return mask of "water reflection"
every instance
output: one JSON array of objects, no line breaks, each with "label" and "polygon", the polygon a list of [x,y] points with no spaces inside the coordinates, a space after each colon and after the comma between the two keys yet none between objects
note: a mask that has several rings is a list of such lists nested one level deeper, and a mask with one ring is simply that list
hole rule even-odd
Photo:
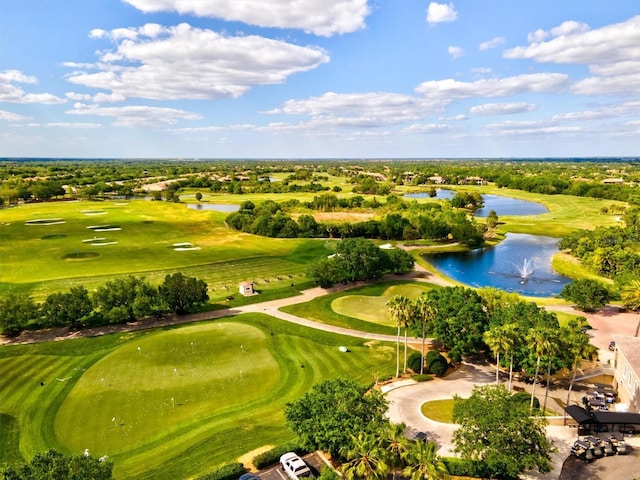
[{"label": "water reflection", "polygon": [[551,266],[552,256],[558,252],[558,239],[549,237],[521,234],[509,233],[501,243],[494,247],[475,250],[463,253],[426,254],[424,258],[443,274],[458,281],[474,287],[482,287],[489,286],[529,296],[545,297],[557,295],[570,280],[554,272]]}]

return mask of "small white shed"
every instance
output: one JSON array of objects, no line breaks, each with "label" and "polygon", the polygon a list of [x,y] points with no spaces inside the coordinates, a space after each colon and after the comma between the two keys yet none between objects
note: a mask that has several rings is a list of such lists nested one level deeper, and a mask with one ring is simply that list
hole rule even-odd
[{"label": "small white shed", "polygon": [[239,293],[240,293],[245,296],[250,296],[255,294],[255,292],[253,286],[253,282],[249,281],[244,281],[239,283]]}]

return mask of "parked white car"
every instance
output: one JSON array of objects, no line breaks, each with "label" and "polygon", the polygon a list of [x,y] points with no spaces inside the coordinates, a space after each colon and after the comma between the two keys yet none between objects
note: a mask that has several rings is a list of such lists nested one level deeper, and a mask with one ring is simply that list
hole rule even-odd
[{"label": "parked white car", "polygon": [[288,452],[280,457],[280,462],[284,471],[291,480],[296,480],[313,477],[313,474],[307,465],[298,455],[293,452]]}]

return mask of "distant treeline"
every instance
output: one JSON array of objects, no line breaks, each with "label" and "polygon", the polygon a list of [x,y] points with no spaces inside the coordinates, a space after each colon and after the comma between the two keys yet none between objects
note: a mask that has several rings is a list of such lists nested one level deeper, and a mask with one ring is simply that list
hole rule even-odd
[{"label": "distant treeline", "polygon": [[[226,224],[237,230],[257,235],[280,238],[294,238],[298,237],[311,238],[362,238],[388,240],[450,240],[474,246],[482,244],[486,227],[469,218],[466,211],[454,209],[450,202],[436,203],[428,203],[406,202],[394,195],[389,195],[385,204],[381,204],[375,200],[365,201],[361,197],[339,198],[332,194],[324,194],[313,198],[312,202],[302,202],[291,200],[280,204],[269,200],[257,205],[250,201],[242,203],[239,210],[226,217]],[[317,222],[311,214],[305,213],[299,214],[295,220],[287,211],[294,210],[331,212],[343,209],[347,210],[361,207],[384,208],[387,213],[382,215],[380,220],[373,219],[360,222]]]}]

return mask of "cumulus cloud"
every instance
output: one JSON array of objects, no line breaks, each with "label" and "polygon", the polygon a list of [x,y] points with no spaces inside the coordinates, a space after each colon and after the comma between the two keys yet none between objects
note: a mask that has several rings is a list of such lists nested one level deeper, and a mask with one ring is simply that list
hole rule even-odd
[{"label": "cumulus cloud", "polygon": [[[585,95],[616,94],[620,93],[627,94],[640,92],[639,82],[640,76],[640,15],[622,22],[591,30],[586,25],[573,22],[566,22],[552,30],[549,35],[558,35],[549,41],[537,41],[527,46],[521,46],[505,51],[504,57],[510,59],[532,59],[540,63],[579,64],[589,65],[589,70],[595,76],[576,82],[573,88],[574,93]],[[541,34],[534,36],[536,41],[547,36]]]},{"label": "cumulus cloud", "polygon": [[131,97],[161,100],[174,99],[211,99],[240,96],[254,86],[283,83],[291,74],[312,70],[328,60],[328,55],[319,48],[305,47],[257,36],[226,36],[210,30],[196,28],[185,23],[172,27],[161,27],[151,23],[140,28],[120,29],[110,32],[109,37],[116,45],[114,50],[103,52],[99,62],[90,69],[70,64],[79,69],[69,74],[67,78],[71,83],[106,90],[122,97]]},{"label": "cumulus cloud", "polygon": [[15,84],[36,84],[38,80],[34,77],[25,75],[17,70],[7,70],[0,73],[0,102],[15,103],[25,103],[56,104],[65,103],[66,100],[49,93],[28,93],[23,89]]},{"label": "cumulus cloud", "polygon": [[460,57],[464,56],[464,52],[462,48],[457,46],[449,46],[448,48],[448,52],[450,56],[454,59],[460,58]]},{"label": "cumulus cloud", "polygon": [[229,21],[237,21],[256,26],[299,29],[321,36],[329,36],[357,31],[365,27],[365,19],[370,12],[367,0],[221,0],[213,1],[191,0],[124,0],[145,13],[160,12],[174,12],[202,17],[218,18]]},{"label": "cumulus cloud", "polygon": [[489,98],[511,96],[523,93],[555,93],[560,92],[567,88],[569,81],[568,75],[556,73],[538,73],[534,74],[525,74],[502,78],[483,79],[472,82],[465,82],[449,79],[423,82],[414,89],[429,99],[461,99],[475,97],[485,97]]},{"label": "cumulus cloud", "polygon": [[77,102],[72,110],[65,111],[67,114],[106,117],[114,119],[113,126],[122,126],[126,127],[143,126],[175,125],[178,120],[196,120],[202,117],[198,114],[178,109],[143,106],[101,107],[97,105],[88,105]]},{"label": "cumulus cloud", "polygon": [[127,99],[123,95],[115,94],[99,93],[95,95],[86,94],[82,94],[74,92],[69,92],[65,94],[68,99],[76,101],[90,102],[97,103],[113,103],[123,101]]},{"label": "cumulus cloud", "polygon": [[427,12],[427,23],[432,24],[447,22],[451,22],[457,20],[458,14],[454,7],[453,3],[445,4],[440,4],[436,2],[431,2],[428,7]]},{"label": "cumulus cloud", "polygon": [[572,21],[564,21],[562,24],[547,31],[540,29],[528,34],[528,43],[541,42],[549,38],[585,32],[591,29],[588,24]]},{"label": "cumulus cloud", "polygon": [[516,102],[512,103],[489,103],[472,107],[469,109],[469,113],[473,115],[500,115],[521,113],[534,111],[537,107],[536,105],[523,102]]},{"label": "cumulus cloud", "polygon": [[488,41],[482,42],[478,47],[480,51],[482,51],[492,49],[502,44],[506,41],[506,37],[500,36],[502,37],[496,37]]}]

